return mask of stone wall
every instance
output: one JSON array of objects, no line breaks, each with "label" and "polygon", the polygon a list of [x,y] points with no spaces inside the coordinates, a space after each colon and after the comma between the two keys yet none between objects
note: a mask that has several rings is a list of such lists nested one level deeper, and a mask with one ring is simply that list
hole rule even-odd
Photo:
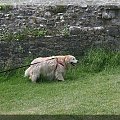
[{"label": "stone wall", "polygon": [[69,5],[67,4],[78,5],[82,6],[91,5],[102,5],[113,4],[111,5],[116,4],[120,4],[120,1],[118,0],[0,0],[0,4],[7,4],[11,5],[15,4],[20,5],[25,4],[29,5],[33,4],[40,5],[47,5],[45,6],[52,5]]},{"label": "stone wall", "polygon": [[[92,47],[103,47],[108,48],[112,50],[120,50],[120,5],[94,6],[75,6],[71,5],[63,6],[34,6],[28,5],[26,6],[14,6],[0,10],[0,64],[1,68],[8,66],[14,61],[14,66],[18,65],[23,64],[22,60],[25,60],[29,55],[33,58],[40,56],[46,56],[62,54],[72,54],[76,56],[79,56],[84,54],[86,50],[90,49]],[[5,34],[10,33],[14,34],[21,31],[26,28],[35,29],[43,29],[47,31],[44,37],[37,37],[33,38],[33,37],[26,38],[22,40],[17,39],[10,41],[3,40],[2,38]]]}]

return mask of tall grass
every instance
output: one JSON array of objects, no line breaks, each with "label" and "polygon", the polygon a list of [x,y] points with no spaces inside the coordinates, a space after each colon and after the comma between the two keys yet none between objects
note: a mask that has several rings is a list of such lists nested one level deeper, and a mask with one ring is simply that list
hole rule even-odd
[{"label": "tall grass", "polygon": [[75,69],[70,69],[67,71],[66,78],[69,79],[76,79],[80,77],[82,74],[82,76],[86,76],[88,74],[92,74],[104,71],[109,71],[111,69],[118,67],[120,64],[120,51],[111,51],[103,49],[92,49],[83,56],[81,60],[81,58],[79,58],[79,62],[75,67]]},{"label": "tall grass", "polygon": [[81,62],[81,66],[83,70],[83,71],[90,72],[99,72],[108,68],[109,68],[113,67],[112,68],[117,66],[120,65],[120,51],[111,51],[103,49],[93,49],[95,50],[90,50],[90,52],[86,53],[86,54],[82,60]]},{"label": "tall grass", "polygon": [[[85,54],[83,58],[79,60],[79,62],[74,68],[76,69],[69,69],[67,72],[67,76],[65,77],[70,78],[75,78],[79,75],[78,74],[82,72],[83,73],[96,73],[100,72],[104,70],[107,70],[111,68],[114,68],[120,65],[120,51],[110,51],[102,49],[93,49],[91,50]],[[24,74],[24,72],[27,67],[25,68],[21,68],[10,72],[6,72],[6,73],[0,75],[8,77],[17,76],[22,75],[20,74]],[[27,59],[25,63],[25,65],[27,65],[31,63],[29,62],[33,59],[30,58],[29,60]]]}]

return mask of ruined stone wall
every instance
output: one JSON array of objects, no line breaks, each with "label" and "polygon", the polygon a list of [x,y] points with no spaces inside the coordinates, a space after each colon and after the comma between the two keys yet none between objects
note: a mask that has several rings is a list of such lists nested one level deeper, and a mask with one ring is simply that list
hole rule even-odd
[{"label": "ruined stone wall", "polygon": [[[86,50],[90,49],[92,47],[103,47],[108,48],[112,50],[120,50],[120,5],[94,6],[74,6],[70,5],[64,6],[34,6],[28,5],[26,6],[14,6],[4,9],[0,9],[0,65],[2,69],[7,65],[11,64],[14,60],[14,66],[18,65],[23,64],[22,60],[25,60],[28,56],[32,56],[34,58],[40,56],[46,56],[62,54],[72,54],[76,56],[79,56],[84,54]],[[48,32],[42,37],[29,37],[21,40],[17,39],[11,40],[12,41],[3,40],[4,35],[8,33],[16,34],[16,33],[21,31],[26,28],[35,29],[40,29]]]}]

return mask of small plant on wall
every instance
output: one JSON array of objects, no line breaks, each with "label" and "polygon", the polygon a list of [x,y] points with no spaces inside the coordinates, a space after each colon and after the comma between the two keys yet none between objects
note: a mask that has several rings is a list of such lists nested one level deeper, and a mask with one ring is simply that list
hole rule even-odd
[{"label": "small plant on wall", "polygon": [[66,25],[63,30],[60,32],[62,35],[63,36],[68,37],[70,34],[69,30]]},{"label": "small plant on wall", "polygon": [[0,5],[0,11],[7,11],[11,10],[13,6],[9,5]]},{"label": "small plant on wall", "polygon": [[2,33],[0,35],[0,40],[5,40],[9,41],[14,40],[22,40],[32,37],[34,38],[39,37],[45,36],[47,34],[47,30],[41,29],[33,29],[27,28],[21,31],[22,32],[10,33],[12,32]]}]

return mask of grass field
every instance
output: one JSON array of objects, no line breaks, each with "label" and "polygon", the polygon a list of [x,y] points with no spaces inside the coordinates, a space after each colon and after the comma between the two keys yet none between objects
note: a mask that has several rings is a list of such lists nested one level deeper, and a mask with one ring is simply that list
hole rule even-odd
[{"label": "grass field", "polygon": [[5,75],[1,75],[0,80],[0,114],[24,114],[43,115],[47,114],[48,115],[56,115],[60,114],[65,115],[63,114],[71,115],[69,114],[76,115],[99,115],[103,114],[112,115],[116,115],[120,114],[120,65],[119,63],[120,53],[106,53],[102,51],[98,51],[100,52],[92,52],[85,57],[83,62],[78,63],[80,64],[76,66],[68,71],[65,77],[65,81],[63,82],[51,81],[44,80],[46,81],[40,81],[39,83],[35,84],[31,83],[28,79],[23,77],[23,74],[24,70],[21,71],[23,72],[16,72],[15,74],[7,76]]}]

